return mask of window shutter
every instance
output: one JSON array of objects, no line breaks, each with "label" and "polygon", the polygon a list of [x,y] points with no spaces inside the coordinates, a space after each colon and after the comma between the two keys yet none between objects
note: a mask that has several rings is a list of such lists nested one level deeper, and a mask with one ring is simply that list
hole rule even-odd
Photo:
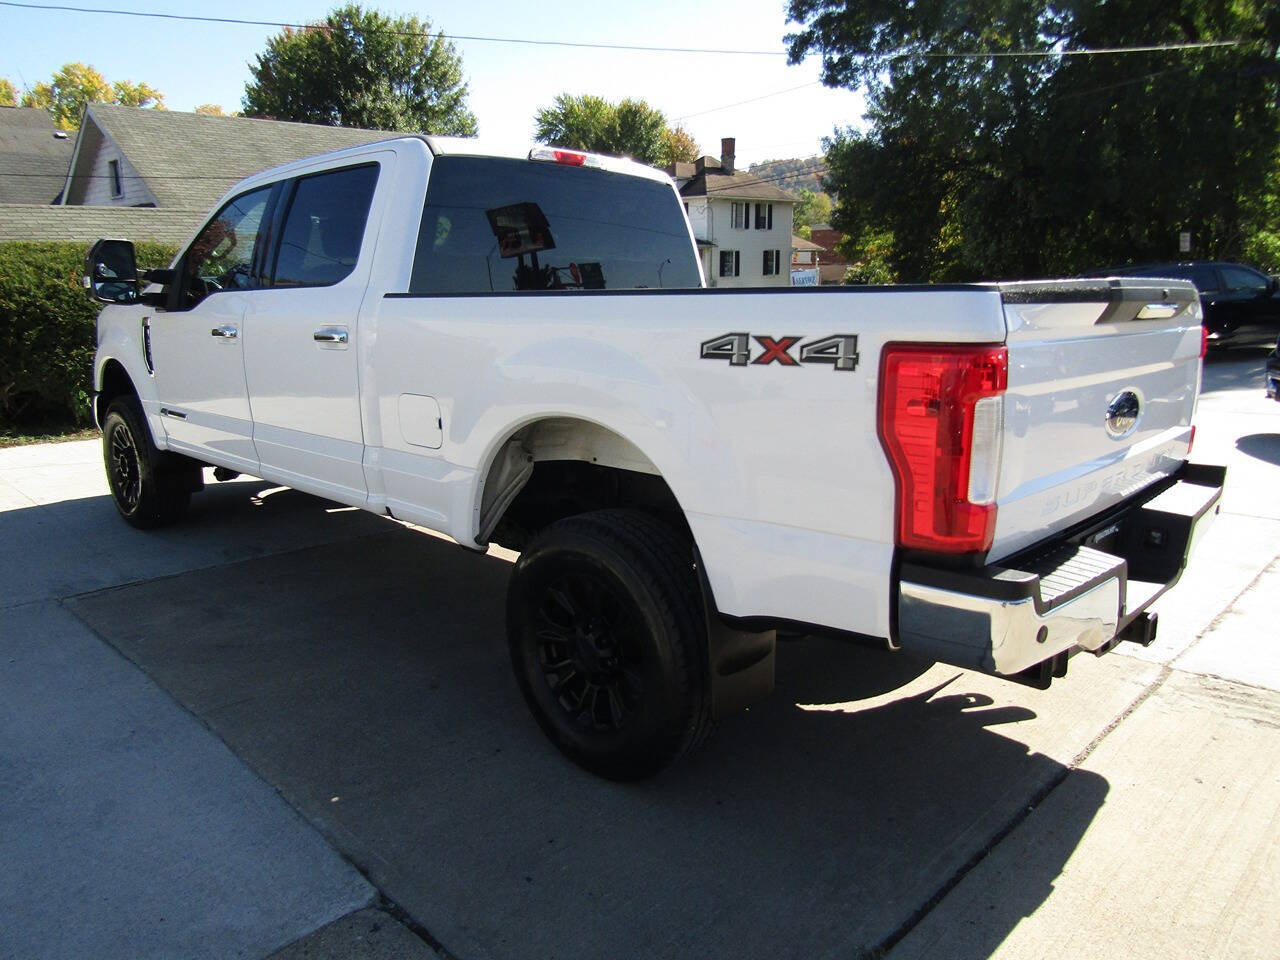
[{"label": "window shutter", "polygon": [[740,275],[740,253],[737,251],[734,252],[734,272],[733,274],[735,277]]},{"label": "window shutter", "polygon": [[773,204],[769,203],[768,206],[768,215],[767,226],[769,230],[773,230]]}]

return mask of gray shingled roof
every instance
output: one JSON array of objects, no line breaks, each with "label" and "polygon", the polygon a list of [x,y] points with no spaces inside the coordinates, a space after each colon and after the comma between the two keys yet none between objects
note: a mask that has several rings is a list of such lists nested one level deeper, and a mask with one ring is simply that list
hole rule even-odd
[{"label": "gray shingled roof", "polygon": [[739,171],[729,174],[724,173],[715,158],[702,158],[703,172],[698,173],[679,189],[681,194],[685,198],[704,197],[730,199],[743,199],[782,202],[799,202],[797,197],[778,188],[772,183],[757,176]]},{"label": "gray shingled roof", "polygon": [[0,107],[0,203],[52,204],[62,189],[74,145],[69,137],[56,137],[57,130],[48,111],[36,108]]},{"label": "gray shingled roof", "polygon": [[35,204],[0,204],[0,241],[64,241],[88,244],[100,237],[123,237],[137,241],[145,240],[177,246],[190,237],[208,214],[207,209],[153,208],[97,206],[55,206]]},{"label": "gray shingled roof", "polygon": [[159,207],[210,208],[235,182],[261,170],[322,153],[404,135],[400,133],[238,117],[223,117],[92,103],[88,110],[94,120],[116,143],[152,193]]}]

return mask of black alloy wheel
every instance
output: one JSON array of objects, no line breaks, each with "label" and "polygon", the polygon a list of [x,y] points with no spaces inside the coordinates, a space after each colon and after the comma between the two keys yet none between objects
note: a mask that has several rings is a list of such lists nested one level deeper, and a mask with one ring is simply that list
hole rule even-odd
[{"label": "black alloy wheel", "polygon": [[643,656],[635,628],[640,618],[611,579],[584,568],[540,585],[536,622],[539,661],[544,679],[556,700],[574,722],[599,731],[620,731],[639,705],[644,691]]},{"label": "black alloy wheel", "polygon": [[141,469],[137,447],[134,438],[127,425],[123,425],[112,431],[109,440],[108,474],[113,495],[126,513],[136,511],[142,492]]},{"label": "black alloy wheel", "polygon": [[560,750],[584,768],[609,779],[630,780],[652,775],[701,742],[712,728],[705,672],[705,628],[692,563],[692,548],[662,522],[638,511],[606,510],[567,518],[536,534],[517,562],[508,593],[507,630],[514,671],[526,700],[544,732]]},{"label": "black alloy wheel", "polygon": [[187,509],[194,480],[199,480],[199,465],[182,457],[162,453],[156,449],[147,430],[140,405],[136,397],[129,395],[112,400],[102,421],[104,466],[112,499],[121,516],[134,527],[150,529],[178,520]]}]

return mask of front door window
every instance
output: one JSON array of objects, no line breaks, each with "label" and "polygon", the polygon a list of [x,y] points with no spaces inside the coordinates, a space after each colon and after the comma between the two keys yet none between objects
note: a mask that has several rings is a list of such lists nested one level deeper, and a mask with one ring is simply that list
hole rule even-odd
[{"label": "front door window", "polygon": [[266,186],[242,195],[228,202],[204,228],[192,243],[185,258],[182,282],[181,304],[183,308],[193,307],[208,296],[221,291],[254,289],[260,285],[258,275],[254,268],[254,257],[260,228],[273,187]]}]

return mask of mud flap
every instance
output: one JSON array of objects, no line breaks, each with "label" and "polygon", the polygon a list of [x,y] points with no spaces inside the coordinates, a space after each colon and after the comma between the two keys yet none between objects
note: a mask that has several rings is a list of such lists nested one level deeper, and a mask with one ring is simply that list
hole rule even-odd
[{"label": "mud flap", "polygon": [[776,631],[750,632],[728,626],[720,618],[701,559],[697,554],[697,571],[707,635],[707,675],[714,719],[719,719],[745,709],[769,697],[774,690],[775,678]]}]

